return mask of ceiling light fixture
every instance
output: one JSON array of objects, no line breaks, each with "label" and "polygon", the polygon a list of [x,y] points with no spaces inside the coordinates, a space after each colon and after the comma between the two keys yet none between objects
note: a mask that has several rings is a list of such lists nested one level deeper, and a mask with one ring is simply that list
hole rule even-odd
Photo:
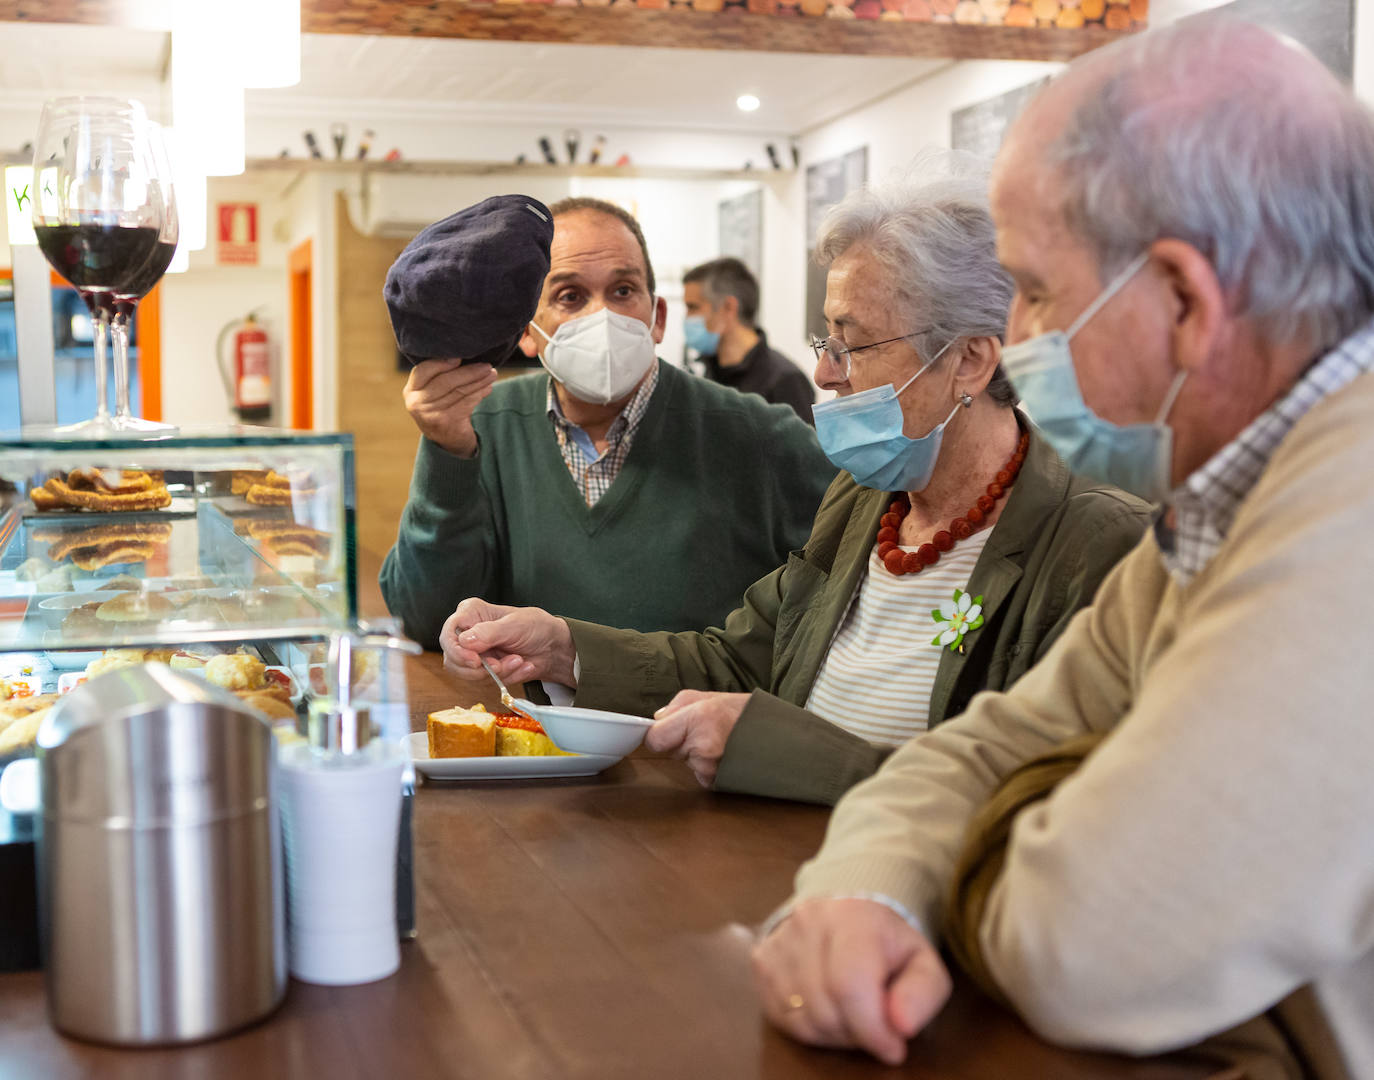
[{"label": "ceiling light fixture", "polygon": [[188,156],[193,169],[208,176],[228,176],[241,174],[245,168],[244,91],[233,58],[235,51],[226,44],[214,9],[198,0],[176,0],[173,12],[172,51],[172,88],[173,122],[179,134],[179,153]]},{"label": "ceiling light fixture", "polygon": [[755,94],[746,93],[739,96],[736,101],[737,108],[743,112],[753,112],[759,109],[761,103],[759,98]]},{"label": "ceiling light fixture", "polygon": [[180,144],[193,163],[196,171],[208,176],[236,176],[245,171],[245,133],[244,92],[241,86],[218,85],[193,75],[182,77],[178,70],[195,70],[195,64],[184,64],[173,59],[173,122],[181,135]]},{"label": "ceiling light fixture", "polygon": [[296,86],[301,80],[301,13],[299,0],[235,0],[235,14],[230,22],[245,36],[242,51],[236,53],[234,65],[236,80],[248,89],[270,89]]},{"label": "ceiling light fixture", "polygon": [[176,195],[179,224],[179,248],[188,251],[204,249],[207,245],[207,204],[208,196],[206,175],[196,168],[193,155],[189,153],[177,129],[165,127],[163,134],[171,164]]}]

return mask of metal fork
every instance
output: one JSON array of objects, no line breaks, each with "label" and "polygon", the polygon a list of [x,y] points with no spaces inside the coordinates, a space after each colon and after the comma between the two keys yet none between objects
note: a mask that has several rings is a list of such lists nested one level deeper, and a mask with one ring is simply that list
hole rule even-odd
[{"label": "metal fork", "polygon": [[501,693],[501,701],[503,705],[508,708],[512,708],[514,699],[504,683],[489,664],[485,658],[481,656],[480,660],[483,667],[499,688]]}]

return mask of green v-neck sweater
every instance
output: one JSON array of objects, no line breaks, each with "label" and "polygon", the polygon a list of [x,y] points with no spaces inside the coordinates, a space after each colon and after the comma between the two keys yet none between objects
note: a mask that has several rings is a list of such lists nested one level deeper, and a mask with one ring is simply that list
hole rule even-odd
[{"label": "green v-neck sweater", "polygon": [[435,649],[442,624],[461,600],[472,595],[503,604],[538,606],[559,615],[642,631],[699,629],[722,624],[750,584],[786,561],[789,551],[804,545],[819,502],[836,471],[821,451],[813,431],[789,409],[688,374],[660,362],[658,382],[616,480],[595,506],[588,507],[561,456],[547,410],[548,377],[542,374],[503,380],[473,414],[480,450],[474,459],[460,459],[422,437],[396,543],[385,559],[379,580],[389,608],[415,639]]}]

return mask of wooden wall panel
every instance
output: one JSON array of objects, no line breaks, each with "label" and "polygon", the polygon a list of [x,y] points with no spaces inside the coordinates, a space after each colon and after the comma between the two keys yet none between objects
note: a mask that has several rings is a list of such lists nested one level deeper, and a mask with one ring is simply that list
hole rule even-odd
[{"label": "wooden wall panel", "polygon": [[315,267],[315,271],[337,274],[338,404],[339,429],[355,434],[359,541],[361,547],[381,555],[391,546],[406,496],[419,433],[403,407],[401,394],[407,375],[396,371],[395,344],[382,294],[386,272],[408,241],[404,239],[365,237],[350,224],[343,194],[336,195],[337,261],[333,267]]},{"label": "wooden wall panel", "polygon": [[[1149,0],[433,0],[302,0],[302,26],[307,32],[771,51],[974,59],[1067,60],[1146,24]],[[74,22],[165,29],[170,26],[170,0],[0,0],[0,21]]]}]

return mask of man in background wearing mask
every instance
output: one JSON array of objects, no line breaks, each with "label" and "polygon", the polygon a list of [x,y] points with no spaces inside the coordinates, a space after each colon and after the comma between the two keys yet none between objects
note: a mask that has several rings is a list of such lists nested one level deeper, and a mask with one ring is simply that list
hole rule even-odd
[{"label": "man in background wearing mask", "polygon": [[687,345],[698,353],[706,378],[744,392],[757,394],[769,402],[789,405],[804,421],[811,423],[815,389],[800,368],[768,345],[764,331],[755,325],[760,294],[756,279],[738,258],[724,257],[696,266],[684,276],[684,302],[688,313],[683,326]]},{"label": "man in background wearing mask", "polygon": [[1290,41],[1224,17],[1202,15],[1088,54],[1040,94],[1015,123],[999,156],[991,188],[999,255],[1017,283],[1004,361],[1030,412],[1068,459],[1165,501],[1154,530],[1118,567],[1048,655],[1008,692],[978,696],[964,715],[901,750],[837,806],[821,853],[801,870],[786,916],[756,949],[755,967],[766,1013],[787,1033],[816,1045],[861,1047],[894,1064],[948,997],[951,982],[934,943],[943,941],[981,986],[1010,1002],[1040,1034],[1069,1045],[1151,1054],[1209,1040],[1194,1052],[1252,1077],[1374,1078],[1374,667],[1370,596],[1374,594],[1374,186],[1374,117],[1321,64]]},{"label": "man in background wearing mask", "polygon": [[922,158],[919,183],[857,191],[826,216],[815,247],[828,265],[825,311],[832,335],[817,347],[816,382],[839,395],[814,407],[818,437],[841,474],[830,487],[804,549],[750,589],[722,629],[649,636],[470,600],[461,605],[441,637],[449,664],[461,675],[485,678],[478,653],[513,679],[548,678],[577,688],[576,704],[659,717],[645,745],[685,758],[700,782],[724,790],[828,803],[875,770],[891,749],[960,712],[976,692],[1012,684],[1042,655],[1146,527],[1148,507],[1121,491],[1075,477],[1019,412],[998,358],[1013,282],[997,262],[983,173],[940,175],[940,160]]},{"label": "man in background wearing mask", "polygon": [[499,382],[492,366],[429,359],[413,369],[405,391],[405,404],[423,435],[397,541],[383,564],[381,584],[388,606],[415,639],[435,649],[441,626],[462,598],[478,594],[511,604],[538,604],[569,615],[635,628],[698,628],[723,621],[743,589],[803,543],[819,500],[834,473],[810,429],[793,415],[681,372],[654,357],[666,316],[641,230],[632,215],[610,203],[580,197],[555,204],[550,270],[520,348],[549,372]]}]

